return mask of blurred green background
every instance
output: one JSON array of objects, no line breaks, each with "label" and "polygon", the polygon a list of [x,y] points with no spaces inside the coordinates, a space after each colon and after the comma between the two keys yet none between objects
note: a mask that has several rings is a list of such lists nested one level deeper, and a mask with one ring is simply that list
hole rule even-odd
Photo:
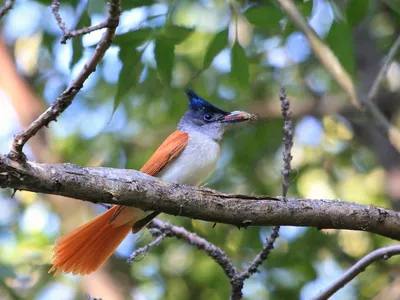
[{"label": "blurred green background", "polygon": [[[233,193],[279,195],[281,188],[282,122],[280,114],[279,86],[285,86],[292,104],[295,127],[295,138],[291,197],[335,198],[396,209],[400,208],[400,156],[367,114],[354,109],[326,71],[312,54],[305,38],[286,17],[275,1],[181,1],[123,0],[123,11],[114,44],[69,108],[24,149],[30,159],[47,163],[68,162],[80,165],[139,169],[174,128],[187,107],[184,88],[189,86],[209,101],[226,110],[246,110],[261,115],[261,122],[236,127],[225,137],[218,169],[208,181],[207,186],[221,191]],[[51,261],[51,245],[62,234],[85,222],[104,209],[98,206],[74,200],[22,192],[11,198],[12,190],[0,190],[0,299],[84,299],[85,293],[108,300],[131,299],[228,299],[231,285],[220,267],[199,250],[181,241],[169,239],[130,266],[124,261],[134,249],[152,240],[147,230],[126,239],[112,258],[96,273],[84,277],[65,275],[54,277],[47,274]],[[102,30],[59,44],[61,33],[51,13],[49,1],[17,0],[14,8],[1,20],[0,62],[0,153],[8,153],[13,135],[26,126],[57,98],[93,52]],[[329,284],[362,256],[379,247],[395,243],[391,240],[367,233],[309,228],[283,227],[276,248],[257,274],[245,282],[244,299],[307,299]],[[361,96],[366,94],[380,68],[381,62],[400,31],[400,1],[351,0],[347,1],[308,0],[295,2],[313,28],[331,48],[352,77]],[[250,227],[246,230],[219,224],[213,229],[211,223],[164,215],[162,217],[200,235],[225,250],[238,267],[245,267],[261,248],[271,228]],[[333,299],[400,299],[399,258],[376,262],[338,293]],[[68,28],[95,25],[105,19],[107,6],[103,0],[63,0],[60,12]],[[395,126],[399,127],[400,54],[390,67],[376,101],[382,111]]]}]

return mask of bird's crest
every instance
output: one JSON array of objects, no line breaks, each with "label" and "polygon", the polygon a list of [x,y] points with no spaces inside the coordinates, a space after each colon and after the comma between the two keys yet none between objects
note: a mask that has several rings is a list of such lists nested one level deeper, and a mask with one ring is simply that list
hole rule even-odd
[{"label": "bird's crest", "polygon": [[198,95],[191,89],[187,89],[185,90],[188,101],[189,99],[188,103],[190,108],[195,111],[200,111],[216,113],[220,113],[224,115],[228,114],[227,112],[220,109],[205,100]]}]

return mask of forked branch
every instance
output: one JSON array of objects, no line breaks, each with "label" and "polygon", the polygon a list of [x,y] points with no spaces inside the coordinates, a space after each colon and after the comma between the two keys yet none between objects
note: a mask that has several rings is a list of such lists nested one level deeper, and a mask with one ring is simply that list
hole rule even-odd
[{"label": "forked branch", "polygon": [[16,136],[13,141],[9,157],[15,160],[21,161],[25,161],[26,158],[22,151],[25,144],[41,129],[48,126],[50,122],[55,121],[59,115],[69,107],[77,94],[83,86],[84,83],[90,75],[95,71],[97,66],[107,50],[110,46],[113,38],[115,34],[116,28],[119,23],[119,18],[121,13],[120,4],[120,0],[110,0],[107,18],[108,26],[92,55],[74,80],[73,79],[67,88],[48,109],[33,122],[21,133]]}]

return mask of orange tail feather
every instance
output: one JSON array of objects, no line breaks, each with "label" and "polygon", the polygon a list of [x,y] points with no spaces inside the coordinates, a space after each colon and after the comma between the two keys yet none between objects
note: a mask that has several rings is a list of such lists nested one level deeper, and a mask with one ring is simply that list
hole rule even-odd
[{"label": "orange tail feather", "polygon": [[[55,276],[62,272],[85,275],[96,271],[111,255],[132,229],[132,225],[143,216],[143,211],[132,208],[128,208],[125,214],[121,215],[118,222],[110,222],[118,206],[115,206],[87,223],[68,233],[57,240],[53,250],[53,265],[49,272],[55,271]],[[130,220],[124,223],[124,219]],[[129,219],[127,217],[129,211]]]}]

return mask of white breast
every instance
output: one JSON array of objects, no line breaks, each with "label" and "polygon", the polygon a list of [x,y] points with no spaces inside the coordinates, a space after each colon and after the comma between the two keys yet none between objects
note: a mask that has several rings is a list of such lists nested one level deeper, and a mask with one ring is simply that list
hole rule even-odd
[{"label": "white breast", "polygon": [[220,152],[220,147],[218,143],[212,139],[202,134],[190,134],[188,144],[180,155],[163,170],[158,176],[159,177],[166,181],[175,182],[182,184],[193,185],[199,185],[204,182],[209,175],[213,172],[216,167]]}]

